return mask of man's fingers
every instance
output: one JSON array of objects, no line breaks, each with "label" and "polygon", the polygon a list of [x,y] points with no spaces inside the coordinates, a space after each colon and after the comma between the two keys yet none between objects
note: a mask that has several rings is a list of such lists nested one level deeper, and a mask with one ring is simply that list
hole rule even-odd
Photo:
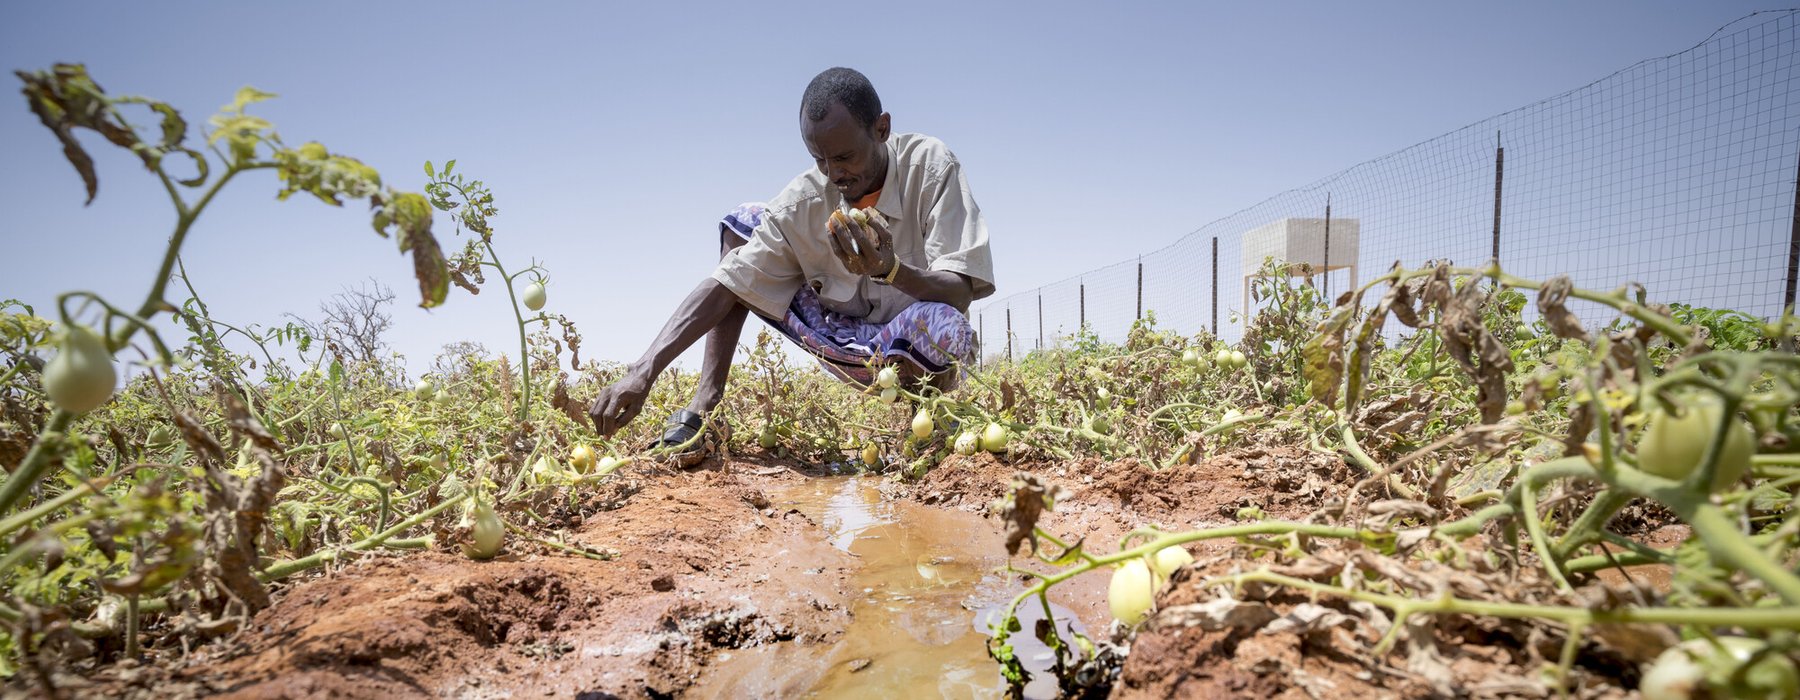
[{"label": "man's fingers", "polygon": [[637,411],[632,408],[630,398],[608,386],[595,401],[589,411],[590,419],[594,422],[596,430],[604,437],[608,437],[628,423]]},{"label": "man's fingers", "polygon": [[621,407],[615,421],[615,430],[621,428],[635,419],[642,407],[641,403],[634,402]]},{"label": "man's fingers", "polygon": [[601,389],[594,400],[594,404],[587,408],[587,418],[594,422],[594,430],[599,430],[600,435],[607,435],[607,399],[610,394],[607,389]]},{"label": "man's fingers", "polygon": [[887,247],[892,245],[892,238],[891,233],[887,227],[879,221],[877,216],[871,216],[869,220],[869,225],[878,246],[883,247]]},{"label": "man's fingers", "polygon": [[867,224],[861,227],[862,239],[862,247],[865,253],[872,253],[881,246],[885,237],[881,229],[877,228],[878,224],[873,216],[867,219]]},{"label": "man's fingers", "polygon": [[597,431],[604,437],[609,437],[616,429],[613,423],[614,410],[612,406],[613,394],[609,391],[604,391],[590,409],[590,417],[594,424]]},{"label": "man's fingers", "polygon": [[854,274],[862,274],[864,267],[859,255],[851,254],[848,233],[835,221],[828,221],[829,238],[835,255],[844,263],[848,271]]}]

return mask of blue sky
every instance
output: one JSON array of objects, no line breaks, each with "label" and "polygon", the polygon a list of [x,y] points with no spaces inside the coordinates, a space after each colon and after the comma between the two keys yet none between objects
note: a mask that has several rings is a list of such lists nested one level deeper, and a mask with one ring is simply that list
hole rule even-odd
[{"label": "blue sky", "polygon": [[[12,71],[80,60],[109,91],[167,100],[199,124],[245,84],[281,95],[255,107],[292,144],[314,139],[377,167],[395,187],[421,189],[423,160],[458,159],[458,169],[490,183],[500,207],[496,244],[511,266],[536,258],[551,270],[550,307],[580,324],[586,356],[627,361],[639,355],[675,305],[713,266],[716,218],[738,202],[767,199],[810,163],[795,127],[799,94],[815,72],[834,65],[854,66],[872,78],[897,129],[937,135],[958,154],[990,227],[1000,297],[1164,246],[1187,232],[1296,186],[1490,116],[1582,85],[1645,58],[1682,51],[1728,22],[1765,6],[1718,2],[1324,3],[916,3],[881,5],[638,3],[11,3],[0,9],[0,64]],[[361,207],[336,210],[302,198],[278,204],[273,174],[256,172],[233,183],[196,226],[186,249],[187,267],[216,316],[234,323],[278,324],[284,311],[315,316],[319,300],[373,276],[402,293],[389,339],[416,372],[447,342],[472,339],[500,351],[516,342],[503,293],[453,293],[449,304],[430,313],[411,306],[410,265],[369,229]],[[85,288],[134,307],[146,289],[174,217],[159,184],[123,152],[86,136],[100,173],[100,195],[90,207],[55,141],[10,89],[0,104],[0,139],[9,166],[0,170],[1,298],[17,297],[47,313],[56,292]],[[442,216],[437,231],[448,247],[461,246]]]}]

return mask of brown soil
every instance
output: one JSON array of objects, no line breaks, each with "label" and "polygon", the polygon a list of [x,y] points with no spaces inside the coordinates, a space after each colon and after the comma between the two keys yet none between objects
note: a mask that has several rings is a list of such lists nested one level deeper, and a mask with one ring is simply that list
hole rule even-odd
[{"label": "brown soil", "polygon": [[478,562],[447,552],[370,558],[292,587],[253,620],[241,637],[157,667],[105,669],[82,687],[84,694],[165,698],[215,695],[245,698],[402,697],[665,697],[689,687],[714,651],[786,640],[818,643],[839,634],[847,622],[845,575],[852,561],[821,539],[819,526],[797,513],[771,510],[764,490],[806,478],[778,465],[736,462],[709,470],[651,475],[620,508],[591,516],[571,537],[577,543],[617,553],[614,561],[596,561],[514,544],[496,561]]},{"label": "brown soil", "polygon": [[[844,633],[854,592],[844,589],[857,562],[825,540],[823,527],[796,511],[771,508],[768,494],[810,478],[785,464],[757,461],[710,462],[694,472],[653,471],[609,490],[614,505],[573,527],[570,540],[617,554],[613,561],[593,561],[514,541],[499,560],[478,563],[447,552],[373,556],[289,586],[236,637],[142,666],[112,665],[82,678],[63,676],[78,696],[298,698],[351,697],[668,697],[693,688],[715,657],[728,650],[786,643],[802,645],[831,642]],[[1114,690],[1120,697],[1342,698],[1533,695],[1542,687],[1528,681],[1559,642],[1496,623],[1442,622],[1422,630],[1435,644],[1396,651],[1382,664],[1368,656],[1377,637],[1355,624],[1309,624],[1283,630],[1177,624],[1162,613],[1134,638]],[[1022,468],[1072,492],[1039,524],[1098,552],[1112,552],[1124,534],[1145,523],[1181,530],[1234,523],[1241,509],[1258,508],[1270,518],[1303,520],[1355,479],[1342,462],[1301,448],[1240,448],[1196,464],[1155,471],[1133,462],[1080,461],[1020,468],[986,455],[951,458],[916,482],[884,482],[887,496],[985,514]],[[1215,601],[1217,592],[1197,585],[1203,574],[1221,574],[1244,564],[1232,541],[1205,541],[1189,547],[1200,563],[1179,573],[1157,604],[1163,611]],[[1107,574],[1096,571],[1056,586],[1051,596],[1099,637],[1114,627],[1106,603]],[[1360,613],[1336,601],[1287,594],[1255,601],[1277,616]],[[1426,664],[1418,674],[1401,671],[1414,661]],[[1659,543],[1683,533],[1658,531]]]}]

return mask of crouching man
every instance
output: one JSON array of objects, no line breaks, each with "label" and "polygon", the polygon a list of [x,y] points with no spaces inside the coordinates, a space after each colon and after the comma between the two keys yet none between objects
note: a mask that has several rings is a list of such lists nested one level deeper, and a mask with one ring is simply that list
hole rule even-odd
[{"label": "crouching man", "polygon": [[637,417],[657,375],[702,335],[707,337],[698,386],[690,404],[670,417],[658,445],[683,445],[705,428],[705,415],[720,402],[746,314],[750,311],[818,359],[826,371],[844,381],[868,385],[877,367],[894,366],[906,380],[928,381],[946,391],[958,382],[957,364],[973,361],[974,337],[966,313],[971,302],[994,293],[986,227],[956,158],[940,140],[920,134],[891,134],[891,119],[866,76],[848,68],[833,68],[816,76],[806,88],[799,115],[800,136],[816,167],[798,175],[768,204],[742,204],[724,217],[719,225],[720,263],[682,302],[644,354],[593,402],[589,414],[601,435],[609,436]]}]

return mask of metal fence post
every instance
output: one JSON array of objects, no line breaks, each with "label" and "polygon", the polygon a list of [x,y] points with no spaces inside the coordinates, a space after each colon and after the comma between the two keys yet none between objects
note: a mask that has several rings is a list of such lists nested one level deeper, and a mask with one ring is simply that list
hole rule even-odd
[{"label": "metal fence post", "polygon": [[1085,316],[1085,282],[1083,279],[1079,284],[1079,322],[1080,330],[1085,332],[1087,327]]},{"label": "metal fence post", "polygon": [[1786,286],[1783,306],[1777,313],[1782,313],[1796,304],[1797,276],[1800,276],[1800,160],[1797,160],[1795,182],[1795,200],[1791,227]]},{"label": "metal fence post", "polygon": [[1500,131],[1496,130],[1496,169],[1494,195],[1492,243],[1492,260],[1495,264],[1499,263],[1500,258],[1501,202],[1504,160],[1504,148],[1500,144]]},{"label": "metal fence post", "polygon": [[1137,265],[1137,312],[1136,316],[1138,320],[1142,320],[1143,316],[1143,265],[1140,258]]},{"label": "metal fence post", "polygon": [[1038,338],[1037,347],[1041,350],[1044,346],[1043,315],[1043,302],[1041,290],[1038,295]]},{"label": "metal fence post", "polygon": [[1218,321],[1218,248],[1219,242],[1218,237],[1214,236],[1211,242],[1212,253],[1211,296],[1211,319],[1212,331],[1215,336],[1220,336]]},{"label": "metal fence post", "polygon": [[1321,287],[1325,301],[1329,303],[1331,298],[1329,285],[1330,277],[1330,249],[1331,203],[1331,193],[1328,191],[1325,209],[1324,228],[1324,247],[1322,263],[1324,268],[1322,272],[1323,278]]}]

